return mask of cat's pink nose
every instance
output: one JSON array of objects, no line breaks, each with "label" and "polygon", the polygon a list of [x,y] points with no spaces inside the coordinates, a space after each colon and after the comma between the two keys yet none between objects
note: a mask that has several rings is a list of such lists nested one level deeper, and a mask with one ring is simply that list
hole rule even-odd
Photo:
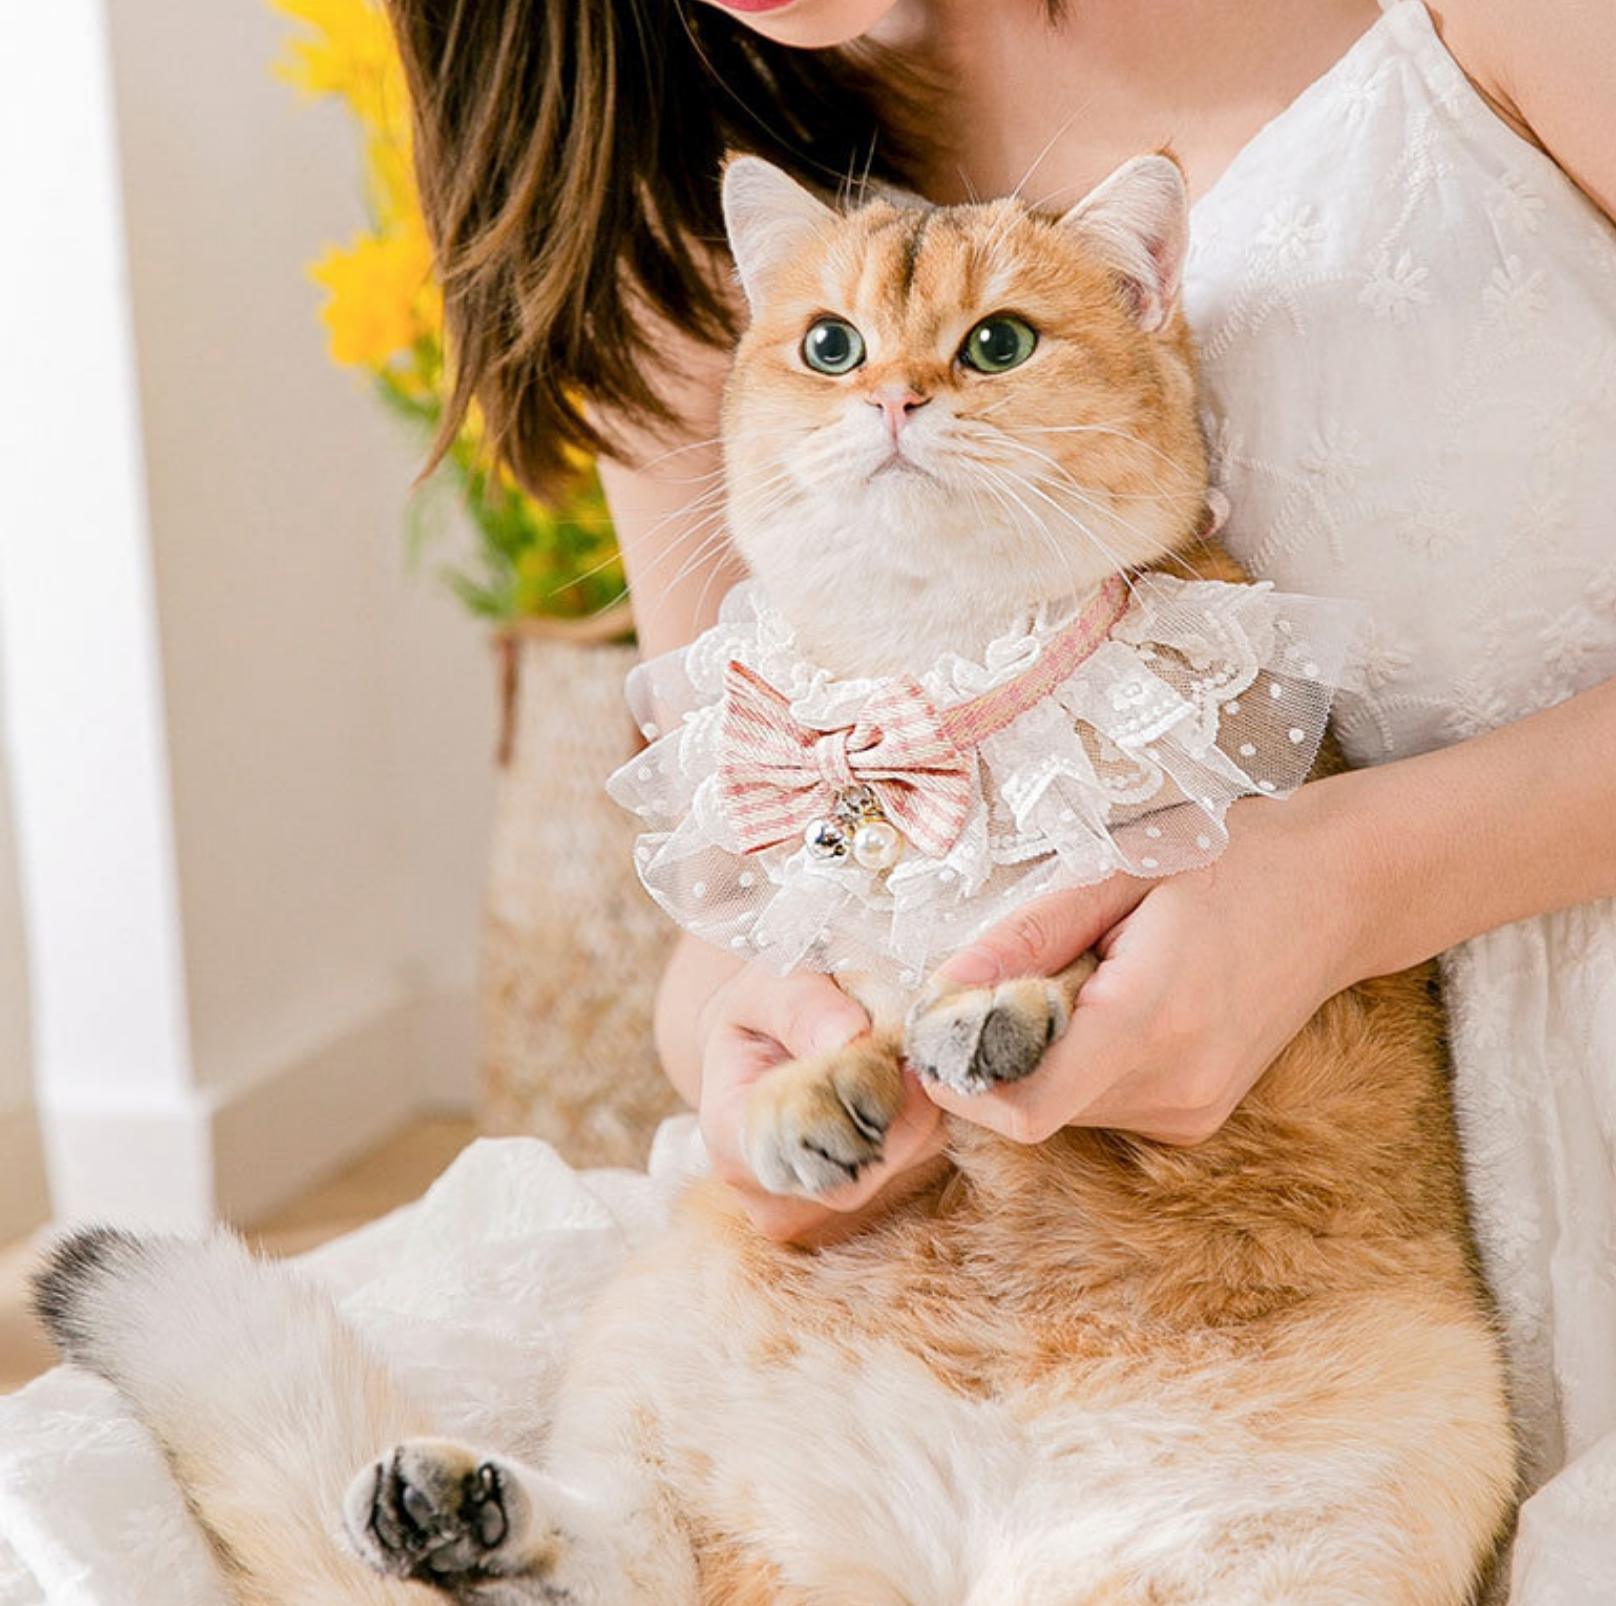
[{"label": "cat's pink nose", "polygon": [[919,394],[907,386],[883,387],[870,394],[870,404],[882,410],[889,435],[895,443],[903,427],[913,413],[932,399]]}]

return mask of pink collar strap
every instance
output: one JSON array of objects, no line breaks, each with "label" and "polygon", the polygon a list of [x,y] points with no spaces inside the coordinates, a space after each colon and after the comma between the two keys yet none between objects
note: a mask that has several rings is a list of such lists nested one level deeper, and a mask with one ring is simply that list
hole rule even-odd
[{"label": "pink collar strap", "polygon": [[1016,720],[1048,696],[1102,645],[1129,607],[1128,583],[1119,575],[1109,577],[1079,615],[1052,640],[1029,670],[987,693],[940,711],[937,717],[946,735],[959,748],[972,749]]}]

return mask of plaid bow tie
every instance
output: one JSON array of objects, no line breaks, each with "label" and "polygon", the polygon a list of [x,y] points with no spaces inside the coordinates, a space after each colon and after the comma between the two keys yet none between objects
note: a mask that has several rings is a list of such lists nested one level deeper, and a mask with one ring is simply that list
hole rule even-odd
[{"label": "plaid bow tie", "polygon": [[947,853],[967,821],[973,797],[974,756],[955,745],[919,684],[907,677],[889,682],[870,699],[854,724],[827,731],[804,725],[791,714],[789,699],[751,670],[733,661],[726,670],[718,783],[720,799],[743,852],[755,852],[795,838],[818,819],[831,813],[844,792],[867,786],[886,817],[923,852],[937,856]]}]

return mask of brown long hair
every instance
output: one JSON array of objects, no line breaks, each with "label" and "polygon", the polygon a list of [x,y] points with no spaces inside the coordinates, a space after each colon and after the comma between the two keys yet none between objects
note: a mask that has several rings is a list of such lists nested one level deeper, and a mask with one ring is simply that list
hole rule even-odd
[{"label": "brown long hair", "polygon": [[657,384],[669,361],[655,336],[663,322],[716,346],[735,338],[730,301],[714,268],[723,239],[717,178],[726,151],[752,150],[824,189],[866,175],[902,182],[913,160],[896,118],[876,111],[902,99],[870,54],[787,49],[763,39],[726,13],[685,0],[387,0],[414,99],[417,178],[444,289],[454,381],[439,452],[476,399],[484,412],[493,449],[529,486],[542,492],[565,472],[567,447],[611,453],[610,419],[644,425],[672,421]]}]

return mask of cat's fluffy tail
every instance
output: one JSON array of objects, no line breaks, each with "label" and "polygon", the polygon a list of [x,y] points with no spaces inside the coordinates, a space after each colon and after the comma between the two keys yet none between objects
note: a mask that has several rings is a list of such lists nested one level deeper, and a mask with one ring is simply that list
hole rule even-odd
[{"label": "cat's fluffy tail", "polygon": [[222,1232],[201,1240],[141,1236],[95,1227],[68,1235],[54,1246],[34,1280],[35,1308],[67,1358],[109,1379],[163,1446],[185,1494],[217,1543],[220,1557],[242,1606],[321,1606],[442,1601],[435,1591],[369,1574],[339,1540],[343,1492],[355,1471],[381,1448],[427,1429],[394,1383],[366,1352],[324,1292],[289,1268],[254,1258],[237,1238]]}]

